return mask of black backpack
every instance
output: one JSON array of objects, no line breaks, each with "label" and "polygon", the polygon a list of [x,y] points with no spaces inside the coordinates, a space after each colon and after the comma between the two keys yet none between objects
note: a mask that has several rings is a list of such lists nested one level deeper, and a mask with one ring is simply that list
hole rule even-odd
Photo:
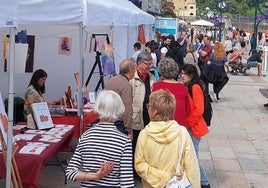
[{"label": "black backpack", "polygon": [[211,121],[213,113],[212,107],[211,105],[210,96],[208,94],[204,93],[204,108],[203,117],[208,127],[209,126],[211,125]]}]

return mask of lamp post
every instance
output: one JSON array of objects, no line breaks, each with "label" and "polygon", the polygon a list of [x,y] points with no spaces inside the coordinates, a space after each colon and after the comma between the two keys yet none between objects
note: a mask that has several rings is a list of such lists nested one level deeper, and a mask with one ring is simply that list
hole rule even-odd
[{"label": "lamp post", "polygon": [[226,3],[223,1],[222,1],[218,3],[218,7],[220,12],[220,21],[219,25],[220,23],[219,32],[219,40],[221,43],[222,35],[222,29],[223,17],[222,12],[225,7],[226,7]]},{"label": "lamp post", "polygon": [[[253,39],[252,54],[256,54],[257,50],[256,47],[257,49],[257,39],[258,27],[259,23],[267,17],[268,17],[268,15],[263,13],[260,8],[260,5],[258,0],[252,0],[255,6],[255,10],[254,23],[254,32]],[[259,10],[259,13],[263,15],[264,17],[265,18],[261,18],[257,23],[257,16]],[[268,0],[266,0],[264,3],[264,7],[268,8]]]}]

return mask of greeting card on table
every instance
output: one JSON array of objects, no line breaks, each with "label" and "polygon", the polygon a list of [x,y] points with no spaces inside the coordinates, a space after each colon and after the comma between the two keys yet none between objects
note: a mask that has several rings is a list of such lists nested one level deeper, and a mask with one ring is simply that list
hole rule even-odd
[{"label": "greeting card on table", "polygon": [[50,113],[46,102],[43,102],[39,103],[35,103],[31,104],[32,109],[33,113],[34,120],[36,124],[38,129],[48,129],[54,127]]}]

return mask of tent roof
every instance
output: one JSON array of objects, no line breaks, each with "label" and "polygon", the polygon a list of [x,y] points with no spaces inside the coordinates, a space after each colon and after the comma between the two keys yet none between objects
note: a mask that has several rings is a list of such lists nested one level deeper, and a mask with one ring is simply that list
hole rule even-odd
[{"label": "tent roof", "polygon": [[214,24],[208,21],[204,20],[201,19],[201,20],[194,21],[190,23],[191,25],[200,26],[205,26],[210,27],[214,26]]},{"label": "tent roof", "polygon": [[75,0],[77,1],[71,0],[18,0],[18,20],[19,24],[47,23],[56,24],[75,23],[82,22],[83,20],[83,0]]},{"label": "tent roof", "polygon": [[39,24],[43,23],[56,24],[71,24],[83,22],[83,26],[103,26],[107,25],[124,26],[136,26],[142,24],[148,25],[149,24],[154,24],[155,18],[151,15],[136,7],[132,2],[125,0],[51,0],[0,0],[0,27],[15,27],[19,24]]},{"label": "tent roof", "polygon": [[149,25],[147,24],[152,24],[155,22],[155,18],[151,15],[147,13],[135,6],[132,2],[125,0],[87,0],[87,7],[86,20],[84,25],[89,26],[107,25],[126,26],[134,26],[142,24]]},{"label": "tent roof", "polygon": [[17,25],[17,17],[16,13],[17,7],[16,0],[0,0],[0,5],[1,3],[0,10],[0,27],[16,27]]}]

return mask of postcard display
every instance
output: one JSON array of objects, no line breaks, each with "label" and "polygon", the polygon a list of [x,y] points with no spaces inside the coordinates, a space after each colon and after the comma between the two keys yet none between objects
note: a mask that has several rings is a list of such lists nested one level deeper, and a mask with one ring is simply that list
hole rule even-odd
[{"label": "postcard display", "polygon": [[[2,99],[1,92],[0,93],[0,130],[1,128],[0,135],[0,142],[2,150],[3,158],[4,156],[5,166],[7,162],[7,138],[8,122],[8,118],[6,113],[5,110]],[[13,144],[12,145],[12,152],[11,167],[11,171],[12,187],[15,188],[23,188],[22,182],[21,179],[17,166],[14,156],[15,151],[16,153],[17,148],[18,147]]]},{"label": "postcard display", "polygon": [[40,103],[35,103],[31,104],[32,109],[33,113],[33,118],[35,125],[36,123],[36,128],[40,130],[44,129],[48,129],[53,127],[54,126],[52,120],[48,107],[46,102],[42,102]]}]

